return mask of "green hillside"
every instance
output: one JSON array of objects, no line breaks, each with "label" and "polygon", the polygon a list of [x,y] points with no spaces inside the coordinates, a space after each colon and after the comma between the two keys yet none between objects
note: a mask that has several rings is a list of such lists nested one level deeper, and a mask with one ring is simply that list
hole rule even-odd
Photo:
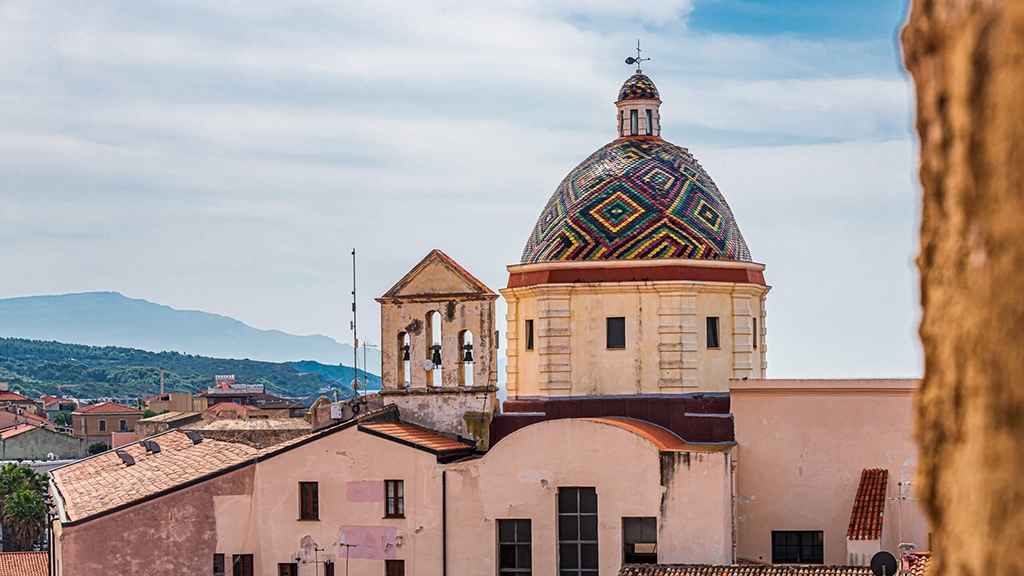
[{"label": "green hillside", "polygon": [[[263,384],[267,392],[292,398],[315,398],[319,390],[327,388],[338,390],[341,398],[351,396],[353,392],[317,372],[348,374],[348,378],[338,380],[347,383],[352,379],[352,368],[305,364],[301,370],[290,364],[247,360],[224,359],[169,352],[156,353],[130,348],[107,346],[101,347],[14,338],[0,338],[0,381],[10,382],[12,388],[27,396],[36,397],[47,394],[80,398],[107,397],[146,397],[159,392],[160,371],[149,367],[163,367],[166,392],[197,392],[212,387],[216,374],[234,374],[238,382],[248,384]],[[379,377],[360,372],[360,378],[367,378],[379,388]]]}]

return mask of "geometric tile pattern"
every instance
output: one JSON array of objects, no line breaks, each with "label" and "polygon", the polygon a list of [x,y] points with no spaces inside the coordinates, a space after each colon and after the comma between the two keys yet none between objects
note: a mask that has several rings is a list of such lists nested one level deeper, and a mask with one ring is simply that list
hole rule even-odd
[{"label": "geometric tile pattern", "polygon": [[653,82],[646,75],[638,73],[628,78],[619,90],[618,100],[637,99],[659,99],[659,94]]},{"label": "geometric tile pattern", "polygon": [[550,261],[684,258],[751,261],[751,256],[728,205],[713,181],[688,151],[657,137],[618,138],[598,150],[570,172],[558,187],[542,212],[524,249],[521,260],[523,264]]}]

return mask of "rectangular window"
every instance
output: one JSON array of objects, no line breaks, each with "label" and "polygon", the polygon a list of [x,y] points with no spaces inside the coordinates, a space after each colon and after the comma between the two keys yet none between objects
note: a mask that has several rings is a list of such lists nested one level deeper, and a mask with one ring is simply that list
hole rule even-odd
[{"label": "rectangular window", "polygon": [[385,560],[385,576],[405,576],[404,560]]},{"label": "rectangular window", "polygon": [[624,111],[620,110],[618,116],[618,136],[623,136],[623,129],[624,131],[623,122],[624,118],[623,116],[623,112]]},{"label": "rectangular window", "polygon": [[404,517],[404,481],[400,480],[385,480],[386,512],[384,517]]},{"label": "rectangular window", "polygon": [[298,576],[298,563],[278,563],[278,576]]},{"label": "rectangular window", "polygon": [[623,537],[624,559],[624,564],[657,564],[657,519],[653,517],[624,517],[622,520],[623,524],[622,533]]},{"label": "rectangular window", "polygon": [[638,126],[638,110],[630,110],[631,135],[638,135],[639,131]]},{"label": "rectangular window", "polygon": [[706,342],[707,348],[720,348],[719,337],[719,317],[706,317]]},{"label": "rectangular window", "polygon": [[610,317],[606,319],[606,347],[610,349],[623,349],[626,347],[625,332],[625,321],[624,317]]},{"label": "rectangular window", "polygon": [[213,554],[213,574],[216,576],[223,576],[225,573],[225,554]]},{"label": "rectangular window", "polygon": [[563,487],[558,489],[558,559],[560,576],[598,576],[598,526],[596,489],[592,487]]},{"label": "rectangular window", "polygon": [[652,135],[653,133],[652,110],[648,109],[646,111],[646,135]]},{"label": "rectangular window", "polygon": [[119,430],[122,432],[127,432],[128,430],[128,424],[126,420],[120,420],[119,423]]},{"label": "rectangular window", "polygon": [[106,431],[106,421],[102,419],[98,421],[99,431],[102,432]]},{"label": "rectangular window", "polygon": [[319,520],[318,482],[299,482],[300,506],[299,520]]},{"label": "rectangular window", "polygon": [[254,568],[253,555],[249,554],[237,555],[238,554],[232,556],[232,572],[233,576],[253,576]]},{"label": "rectangular window", "polygon": [[527,319],[525,322],[525,350],[534,350],[534,321],[531,319]]},{"label": "rectangular window", "polygon": [[531,520],[498,519],[497,523],[499,552],[499,575],[531,575]]},{"label": "rectangular window", "polygon": [[785,563],[812,564],[823,564],[823,531],[772,531],[772,562],[776,564]]},{"label": "rectangular window", "polygon": [[329,561],[324,564],[324,576],[335,576],[335,564]]},{"label": "rectangular window", "polygon": [[756,349],[758,348],[758,327],[757,318],[752,318],[752,325],[753,335],[752,340],[753,348]]}]

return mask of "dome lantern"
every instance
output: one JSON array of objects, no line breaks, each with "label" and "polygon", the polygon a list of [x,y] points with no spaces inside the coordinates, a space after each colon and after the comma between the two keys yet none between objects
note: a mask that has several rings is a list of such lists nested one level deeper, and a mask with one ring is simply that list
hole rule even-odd
[{"label": "dome lantern", "polygon": [[622,85],[616,103],[617,109],[617,137],[660,136],[660,117],[659,110],[661,101],[656,87],[649,77],[643,74],[641,67],[642,62],[651,58],[642,58],[640,44],[638,39],[636,58],[630,57],[625,60],[628,65],[637,64],[636,73],[632,76]]}]

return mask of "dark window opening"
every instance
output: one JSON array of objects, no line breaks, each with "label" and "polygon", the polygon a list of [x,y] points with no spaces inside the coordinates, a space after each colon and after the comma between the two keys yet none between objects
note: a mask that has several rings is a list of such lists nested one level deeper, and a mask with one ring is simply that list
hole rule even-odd
[{"label": "dark window opening", "polygon": [[299,482],[300,506],[299,520],[319,520],[318,482]]},{"label": "dark window opening", "polygon": [[823,564],[823,531],[772,531],[772,562],[776,563]]},{"label": "dark window opening", "polygon": [[706,338],[707,348],[720,348],[719,337],[719,317],[706,317]]},{"label": "dark window opening", "polygon": [[652,135],[653,133],[652,111],[649,109],[646,110],[646,135]]},{"label": "dark window opening", "polygon": [[386,506],[385,517],[404,517],[404,481],[400,480],[385,480],[385,486]]},{"label": "dark window opening", "polygon": [[128,430],[128,424],[126,420],[120,420],[119,423],[119,430],[122,432],[127,432]]},{"label": "dark window opening", "polygon": [[278,576],[298,576],[298,563],[278,563]]},{"label": "dark window opening", "polygon": [[324,576],[335,576],[335,564],[329,561],[324,564]]},{"label": "dark window opening", "polygon": [[405,576],[404,560],[385,560],[385,576]]},{"label": "dark window opening", "polygon": [[237,554],[232,556],[232,572],[233,576],[253,576],[254,568],[253,555],[249,554],[245,554],[239,555]]},{"label": "dark window opening", "polygon": [[499,575],[513,574],[518,575],[531,575],[531,519],[522,520],[500,519],[497,522],[499,550]]},{"label": "dark window opening", "polygon": [[598,576],[598,523],[596,490],[592,487],[570,488],[563,487],[558,490],[558,557],[560,576]]},{"label": "dark window opening", "polygon": [[104,420],[99,420],[99,431],[102,432],[106,431],[106,421]]},{"label": "dark window opening", "polygon": [[623,123],[624,117],[623,112],[624,111],[620,110],[618,116],[618,126],[617,133],[618,131],[618,136],[623,136]]},{"label": "dark window opening", "polygon": [[216,576],[223,576],[225,573],[225,554],[213,554],[213,574]]},{"label": "dark window opening", "polygon": [[638,135],[639,131],[638,124],[638,110],[630,110],[630,125],[631,135]]},{"label": "dark window opening", "polygon": [[534,321],[531,319],[527,319],[525,322],[525,350],[534,350]]},{"label": "dark window opening", "polygon": [[753,348],[756,349],[758,348],[758,327],[757,318],[753,318],[752,320],[753,338],[752,342],[753,344]]},{"label": "dark window opening", "polygon": [[625,332],[625,317],[609,317],[607,319],[606,334],[606,347],[610,349],[623,349],[626,347]]},{"label": "dark window opening", "polygon": [[624,564],[657,564],[657,519],[653,517],[625,517],[622,519],[623,525],[622,531],[623,537]]}]

